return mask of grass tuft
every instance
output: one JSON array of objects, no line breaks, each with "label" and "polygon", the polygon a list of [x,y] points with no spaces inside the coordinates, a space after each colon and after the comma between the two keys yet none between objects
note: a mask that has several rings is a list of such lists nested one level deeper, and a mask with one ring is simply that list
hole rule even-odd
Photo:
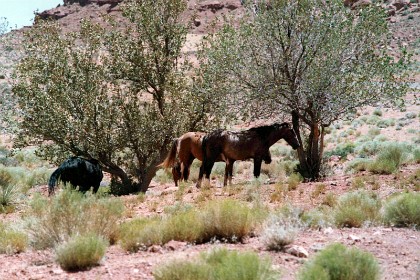
[{"label": "grass tuft", "polygon": [[244,252],[230,251],[223,248],[221,249],[215,249],[207,253],[203,253],[198,260],[190,261],[175,260],[159,267],[153,273],[156,280],[193,280],[197,279],[208,280],[245,280],[249,279],[258,280],[270,280],[278,279],[279,273],[272,268],[271,261],[267,258],[260,258],[256,253],[250,252]]},{"label": "grass tuft", "polygon": [[313,257],[314,258],[304,265],[299,274],[298,279],[305,280],[323,280],[329,279],[352,280],[357,279],[372,280],[379,279],[379,266],[373,255],[368,252],[363,251],[357,248],[346,248],[343,244],[336,243],[328,246],[323,250]]},{"label": "grass tuft", "polygon": [[384,215],[383,215],[385,223],[390,224],[397,226],[404,227],[409,227],[411,226],[420,229],[420,193],[415,193],[412,192],[408,193],[403,193],[391,198],[388,202],[384,208]]},{"label": "grass tuft", "polygon": [[381,204],[378,198],[367,192],[362,190],[345,194],[340,197],[337,205],[334,210],[334,214],[335,224],[339,227],[361,227],[367,223],[375,223],[379,220]]},{"label": "grass tuft", "polygon": [[21,232],[11,229],[6,225],[1,222],[0,223],[0,254],[14,254],[19,253],[25,251],[28,245],[28,239],[27,235]]},{"label": "grass tuft", "polygon": [[86,270],[93,266],[98,265],[100,261],[103,257],[106,251],[107,247],[107,242],[103,238],[93,234],[89,234],[87,235],[83,235],[70,238],[70,239],[56,248],[56,259],[59,264],[63,270],[70,271]]}]

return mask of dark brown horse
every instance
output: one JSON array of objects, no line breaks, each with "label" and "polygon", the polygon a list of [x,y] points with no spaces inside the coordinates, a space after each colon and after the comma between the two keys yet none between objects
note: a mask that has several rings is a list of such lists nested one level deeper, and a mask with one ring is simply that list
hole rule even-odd
[{"label": "dark brown horse", "polygon": [[[203,132],[187,132],[178,138],[174,140],[171,148],[166,158],[158,167],[172,168],[172,173],[175,184],[175,186],[178,186],[178,180],[188,180],[190,172],[190,167],[194,159],[196,158],[201,161],[203,160],[202,145],[202,139],[206,134]],[[216,157],[216,161],[225,161],[221,156]]]},{"label": "dark brown horse", "polygon": [[259,177],[261,169],[262,159],[267,163],[271,163],[271,158],[269,148],[279,140],[283,138],[293,149],[297,149],[300,145],[296,135],[289,123],[284,123],[280,124],[276,123],[272,125],[256,127],[243,131],[235,131],[217,130],[210,133],[205,136],[202,143],[203,155],[203,162],[197,183],[197,187],[201,187],[201,181],[204,174],[208,180],[215,161],[221,155],[225,158],[226,164],[224,186],[226,186],[228,177],[230,182],[232,175],[233,165],[236,160],[244,160],[253,158],[254,162],[254,176]]}]

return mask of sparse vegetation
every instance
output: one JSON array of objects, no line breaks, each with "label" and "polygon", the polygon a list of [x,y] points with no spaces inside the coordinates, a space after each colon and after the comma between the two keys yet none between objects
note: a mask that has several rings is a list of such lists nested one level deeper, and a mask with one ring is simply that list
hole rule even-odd
[{"label": "sparse vegetation", "polygon": [[359,190],[345,194],[340,197],[336,206],[334,210],[334,214],[335,224],[339,227],[361,227],[368,224],[373,224],[377,223],[380,218],[380,214],[381,202],[373,193],[369,193],[363,190]]},{"label": "sparse vegetation", "polygon": [[304,280],[322,280],[326,279],[343,280],[352,280],[356,279],[373,280],[379,279],[379,266],[373,255],[357,248],[346,248],[343,244],[336,243],[328,246],[315,256],[309,262],[305,264],[299,275],[299,279]]},{"label": "sparse vegetation", "polygon": [[169,214],[165,217],[142,218],[133,220],[125,223],[121,226],[120,237],[121,245],[125,250],[134,252],[140,249],[144,249],[152,245],[157,244],[161,245],[171,240],[186,241],[192,243],[200,243],[207,242],[213,239],[231,242],[237,242],[242,240],[246,236],[251,234],[257,225],[261,224],[266,215],[266,211],[258,206],[251,208],[239,201],[226,199],[221,201],[216,200],[206,203],[201,209],[189,208]]},{"label": "sparse vegetation", "polygon": [[420,193],[409,192],[397,195],[389,199],[384,208],[384,219],[385,223],[397,226],[406,227],[412,227],[420,229]]},{"label": "sparse vegetation", "polygon": [[121,201],[116,198],[98,198],[93,195],[85,195],[69,188],[66,188],[49,201],[46,197],[36,196],[30,203],[31,208],[27,217],[27,227],[30,233],[31,241],[36,248],[43,248],[52,247],[65,241],[74,236],[93,233],[103,237],[112,244],[118,236],[118,227],[117,222],[122,216],[124,207]]},{"label": "sparse vegetation", "polygon": [[265,222],[261,236],[261,239],[263,243],[268,250],[280,251],[284,249],[285,246],[292,243],[299,232],[304,226],[302,222],[299,217],[300,210],[289,207],[288,208],[278,212],[270,215]]},{"label": "sparse vegetation", "polygon": [[207,253],[203,253],[197,261],[178,260],[172,261],[155,269],[154,276],[156,280],[193,280],[197,279],[208,280],[246,280],[250,279],[257,280],[271,280],[278,279],[279,273],[272,268],[269,258],[260,258],[256,253],[250,252],[245,252],[229,251],[223,248],[219,248]]},{"label": "sparse vegetation", "polygon": [[11,228],[7,225],[0,221],[0,254],[14,254],[19,253],[25,251],[28,245],[28,238],[26,234],[20,231],[15,230]]},{"label": "sparse vegetation", "polygon": [[102,237],[92,234],[87,235],[82,235],[69,238],[67,241],[60,245],[56,249],[56,257],[57,261],[61,267],[65,270],[70,271],[85,270],[95,265],[98,265],[100,261],[103,257],[106,251],[107,243]]}]

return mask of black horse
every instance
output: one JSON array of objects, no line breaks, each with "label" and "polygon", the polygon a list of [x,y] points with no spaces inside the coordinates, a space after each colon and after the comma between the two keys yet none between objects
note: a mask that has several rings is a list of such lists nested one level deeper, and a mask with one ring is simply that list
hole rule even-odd
[{"label": "black horse", "polygon": [[225,158],[226,164],[224,183],[226,187],[228,176],[231,183],[232,175],[233,165],[236,160],[244,160],[253,158],[254,162],[254,176],[259,177],[261,169],[261,165],[263,160],[267,163],[271,163],[271,157],[269,148],[279,140],[283,138],[293,149],[297,149],[300,145],[295,132],[289,123],[276,123],[272,125],[256,127],[243,131],[236,131],[216,130],[204,136],[202,144],[203,154],[203,163],[200,169],[199,178],[196,185],[200,188],[203,175],[208,179],[215,161],[221,154]]},{"label": "black horse", "polygon": [[54,194],[54,188],[56,184],[57,180],[61,180],[65,185],[68,181],[74,187],[79,186],[79,190],[83,192],[89,191],[92,186],[95,194],[99,188],[101,182],[103,178],[102,169],[97,160],[93,159],[88,160],[78,157],[70,157],[61,164],[58,169],[53,172],[49,180],[48,185],[49,195]]}]

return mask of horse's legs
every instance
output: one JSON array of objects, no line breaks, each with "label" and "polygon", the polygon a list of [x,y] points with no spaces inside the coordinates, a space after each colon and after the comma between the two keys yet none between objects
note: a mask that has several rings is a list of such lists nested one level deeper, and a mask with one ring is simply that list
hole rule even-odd
[{"label": "horse's legs", "polygon": [[183,178],[186,182],[188,180],[190,172],[190,167],[195,158],[191,153],[190,157],[186,163],[185,162],[183,173]]},{"label": "horse's legs", "polygon": [[234,165],[235,160],[227,159],[226,162],[225,172],[224,181],[224,186],[228,185],[227,184],[228,179],[229,181],[229,185],[233,184],[232,183],[233,163]]},{"label": "horse's legs", "polygon": [[204,171],[204,162],[202,162],[202,163],[199,170],[199,175],[196,185],[197,188],[200,188],[201,187],[201,183]]},{"label": "horse's legs", "polygon": [[172,169],[172,173],[175,184],[175,186],[178,186],[178,180],[181,179],[181,167],[178,161]]},{"label": "horse's legs", "polygon": [[229,174],[229,185],[232,185],[233,171],[233,167],[235,160],[231,160],[230,162],[230,166],[228,172],[229,170],[228,176]]},{"label": "horse's legs", "polygon": [[270,164],[272,162],[271,155],[269,150],[267,150],[267,152],[263,155],[263,159],[266,164]]},{"label": "horse's legs", "polygon": [[261,170],[262,158],[258,157],[259,158],[254,158],[254,175],[257,179],[259,177]]}]

